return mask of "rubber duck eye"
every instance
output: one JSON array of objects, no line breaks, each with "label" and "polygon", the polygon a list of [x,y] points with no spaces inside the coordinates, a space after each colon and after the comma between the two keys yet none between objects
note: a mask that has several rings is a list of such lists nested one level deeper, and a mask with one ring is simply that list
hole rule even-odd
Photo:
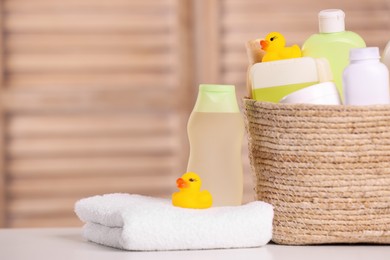
[{"label": "rubber duck eye", "polygon": [[272,41],[277,37],[275,36],[273,37],[272,38],[271,36],[270,41]]},{"label": "rubber duck eye", "polygon": [[195,182],[196,180],[197,179],[190,178],[189,181],[191,182]]}]

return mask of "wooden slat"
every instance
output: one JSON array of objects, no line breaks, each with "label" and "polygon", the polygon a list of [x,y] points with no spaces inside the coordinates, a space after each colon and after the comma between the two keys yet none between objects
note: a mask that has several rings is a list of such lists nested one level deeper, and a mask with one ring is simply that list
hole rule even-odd
[{"label": "wooden slat", "polygon": [[[313,12],[302,13],[304,12],[296,13],[288,12],[282,13],[278,13],[279,17],[284,17],[279,19],[274,22],[275,16],[272,12],[266,12],[261,15],[261,19],[255,12],[252,16],[244,13],[237,13],[225,16],[223,18],[221,22],[222,29],[237,32],[242,32],[250,30],[250,28],[258,28],[258,30],[265,29],[268,31],[282,31],[291,29],[296,30],[298,27],[301,30],[306,29],[317,28],[317,19],[313,20],[312,13]],[[270,23],[272,23],[272,29],[270,29]],[[312,20],[312,23],[308,22]],[[243,42],[245,43],[245,39]]]},{"label": "wooden slat", "polygon": [[173,6],[175,2],[174,0],[140,0],[134,1],[124,0],[101,0],[97,1],[93,0],[69,0],[65,1],[57,0],[36,0],[32,1],[26,0],[5,0],[5,4],[4,8],[6,12],[29,12],[27,13],[36,12],[40,12],[38,13],[47,12],[53,13],[60,12],[105,12],[143,12],[164,13],[170,10]]},{"label": "wooden slat", "polygon": [[239,70],[231,70],[227,71],[222,74],[225,81],[226,80],[227,82],[231,82],[235,84],[236,84],[239,82],[245,82],[246,80],[246,71],[245,69],[241,69]]},{"label": "wooden slat", "polygon": [[150,71],[106,72],[98,72],[78,73],[74,72],[52,73],[39,72],[31,73],[7,73],[7,87],[12,88],[18,88],[18,90],[22,90],[47,91],[58,88],[64,88],[70,90],[75,90],[82,91],[104,89],[127,89],[136,91],[142,89],[148,89],[151,91],[156,88],[171,90],[179,86],[178,80],[173,74],[162,71],[158,71],[154,72],[149,70]]},{"label": "wooden slat", "polygon": [[7,125],[6,132],[7,136],[11,138],[31,138],[76,137],[111,136],[115,137],[132,135],[158,135],[172,133],[177,127],[179,120],[176,115],[155,113],[129,113],[104,114],[51,115],[29,115],[11,116]]},{"label": "wooden slat", "polygon": [[137,154],[145,154],[149,155],[164,154],[175,154],[179,149],[179,143],[175,135],[171,134],[170,135],[136,136],[132,135],[115,137],[96,137],[88,138],[84,137],[60,138],[23,138],[9,139],[6,151],[8,159],[25,158],[40,158],[63,157],[110,156],[114,155],[119,156]]},{"label": "wooden slat", "polygon": [[255,12],[262,14],[267,12],[271,12],[278,16],[280,11],[297,12],[301,12],[304,10],[309,10],[313,11],[314,17],[317,13],[317,12],[324,9],[337,8],[342,9],[345,11],[359,10],[363,10],[368,11],[374,8],[382,9],[383,8],[388,7],[386,0],[359,1],[353,0],[346,0],[342,1],[336,0],[319,1],[305,0],[296,0],[292,3],[282,0],[276,0],[272,1],[264,0],[247,0],[243,1],[237,0],[221,0],[225,13],[244,12],[250,13]]},{"label": "wooden slat", "polygon": [[[6,183],[5,160],[5,156],[4,152],[5,148],[5,128],[6,122],[4,116],[4,110],[2,102],[0,102],[0,228],[5,227],[7,223],[6,222],[6,218],[7,214],[6,209],[6,199],[7,195],[5,189]],[[4,23],[3,16],[4,12],[3,7],[3,2],[0,1],[0,96],[2,96],[4,92],[5,84],[4,71],[5,73],[5,65],[4,61],[5,57],[4,48]]]},{"label": "wooden slat", "polygon": [[[135,175],[130,172],[126,175],[120,176],[107,172],[107,175],[71,178],[67,177],[59,178],[40,178],[32,179],[28,178],[24,179],[22,178],[12,179],[7,188],[11,198],[10,214],[34,214],[45,213],[49,211],[58,212],[56,211],[66,212],[72,209],[63,205],[59,206],[53,205],[41,205],[38,207],[22,203],[32,198],[45,200],[45,198],[53,198],[69,197],[73,198],[78,197],[86,197],[98,193],[105,194],[118,192],[123,193],[143,194],[170,193],[176,189],[176,176],[170,175],[170,172],[161,172],[161,174],[147,175]],[[16,202],[13,205],[12,201]],[[182,174],[176,174],[179,176]]]},{"label": "wooden slat", "polygon": [[[370,11],[371,10],[363,10],[353,11],[346,14],[346,26],[347,30],[370,30],[385,29],[383,28],[389,29],[390,20],[389,13],[389,7],[384,9],[378,9]],[[367,17],[370,17],[369,22],[367,22]]]},{"label": "wooden slat", "polygon": [[10,200],[8,210],[11,216],[16,217],[22,217],[20,216],[28,217],[54,215],[58,216],[63,215],[69,215],[73,210],[75,202],[78,200],[78,197],[68,198],[55,198],[48,197],[44,198],[30,198],[16,199]]},{"label": "wooden slat", "polygon": [[[223,82],[227,83],[229,82],[232,84],[236,84],[237,88],[238,86],[238,91],[245,91],[243,92],[239,92],[244,94],[245,95],[240,97],[243,97],[247,95],[245,89],[246,91],[246,70],[244,69],[224,69],[223,74]],[[239,76],[242,75],[244,76]]]},{"label": "wooden slat", "polygon": [[63,90],[47,92],[9,90],[2,98],[6,110],[11,113],[28,113],[34,112],[47,113],[70,112],[79,112],[84,111],[99,112],[131,110],[140,111],[144,110],[149,111],[171,111],[177,108],[177,100],[172,98],[174,92],[158,88],[153,90],[141,89],[135,93],[131,90],[126,89],[122,90],[105,90],[87,91],[81,92],[76,90],[72,91]]},{"label": "wooden slat", "polygon": [[231,52],[226,52],[222,59],[221,58],[221,63],[224,64],[225,67],[234,68],[232,67],[237,67],[241,69],[248,66],[248,59],[246,55],[246,54],[247,53],[230,51]]},{"label": "wooden slat", "polygon": [[107,72],[115,70],[124,71],[129,71],[133,70],[138,71],[162,71],[169,72],[173,62],[171,53],[167,52],[155,54],[149,54],[135,53],[126,55],[122,53],[107,54],[103,53],[99,54],[92,54],[88,53],[80,54],[8,54],[6,61],[7,71],[12,72],[55,72],[62,71],[79,73],[82,71],[94,71]]},{"label": "wooden slat", "polygon": [[6,52],[15,53],[73,53],[77,52],[92,53],[102,52],[109,53],[122,52],[131,53],[146,52],[155,53],[169,50],[174,40],[171,34],[162,33],[144,34],[146,33],[132,34],[119,34],[117,33],[103,34],[94,33],[90,34],[77,34],[73,33],[61,34],[56,33],[36,34],[11,34],[7,36],[5,43]]},{"label": "wooden slat", "polygon": [[48,13],[43,15],[41,14],[30,14],[32,13],[22,14],[16,13],[14,14],[9,14],[5,16],[5,29],[7,32],[18,33],[44,33],[48,32],[59,33],[72,32],[70,33],[81,32],[142,32],[155,33],[168,32],[172,24],[169,16],[163,17],[159,17],[155,15],[135,14],[129,15],[125,13],[123,14],[115,14],[117,13],[107,14],[86,13],[76,14],[72,13],[58,14]]},{"label": "wooden slat", "polygon": [[10,176],[17,177],[25,177],[36,178],[45,176],[48,177],[56,177],[71,176],[75,177],[80,176],[99,176],[107,174],[117,175],[124,175],[128,174],[136,176],[155,172],[172,172],[178,162],[174,155],[142,156],[116,156],[112,155],[111,157],[99,157],[53,158],[31,159],[20,159],[10,160],[8,163],[7,170]]},{"label": "wooden slat", "polygon": [[11,216],[9,223],[9,227],[14,228],[32,228],[37,227],[41,228],[46,227],[81,227],[83,224],[77,217],[74,213],[72,214],[66,214],[43,216],[33,217],[29,216],[25,217],[15,216]]}]

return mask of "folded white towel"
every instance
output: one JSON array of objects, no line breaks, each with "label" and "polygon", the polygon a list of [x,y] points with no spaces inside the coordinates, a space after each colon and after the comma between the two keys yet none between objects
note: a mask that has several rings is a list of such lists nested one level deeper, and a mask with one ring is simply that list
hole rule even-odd
[{"label": "folded white towel", "polygon": [[172,250],[226,248],[257,247],[267,244],[272,236],[273,207],[269,204],[258,201],[249,203],[245,205],[232,207],[217,207],[206,209],[186,209],[172,206],[170,200],[160,199],[137,195],[121,194],[109,194],[101,196],[95,196],[78,201],[75,206],[75,212],[82,221],[86,223],[83,229],[85,238],[96,243],[129,250]]}]

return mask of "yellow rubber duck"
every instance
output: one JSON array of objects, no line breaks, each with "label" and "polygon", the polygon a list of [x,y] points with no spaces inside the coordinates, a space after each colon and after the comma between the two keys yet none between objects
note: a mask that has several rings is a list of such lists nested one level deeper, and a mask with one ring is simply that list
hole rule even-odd
[{"label": "yellow rubber duck", "polygon": [[200,191],[202,183],[201,179],[196,173],[192,172],[188,172],[176,180],[177,187],[179,188],[179,192],[172,193],[172,204],[177,207],[199,209],[204,209],[208,208],[212,206],[212,197],[210,193],[206,190]]},{"label": "yellow rubber duck", "polygon": [[260,41],[261,49],[266,52],[262,59],[262,62],[271,61],[294,58],[302,57],[302,53],[300,48],[297,44],[290,47],[285,47],[286,41],[284,37],[281,33],[277,32],[272,32],[267,35],[265,39]]}]

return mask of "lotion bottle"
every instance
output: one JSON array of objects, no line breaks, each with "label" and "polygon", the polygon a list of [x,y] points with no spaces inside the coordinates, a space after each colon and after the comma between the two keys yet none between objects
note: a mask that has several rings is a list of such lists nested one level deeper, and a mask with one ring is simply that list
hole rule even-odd
[{"label": "lotion bottle", "polygon": [[235,87],[231,85],[200,85],[197,100],[194,108],[190,116],[187,127],[190,146],[190,153],[187,170],[189,172],[196,172],[202,179],[202,188],[209,191],[213,198],[213,206],[234,206],[241,205],[243,192],[242,145],[244,130],[244,123],[237,102],[235,92]]},{"label": "lotion bottle", "polygon": [[361,48],[366,47],[364,40],[357,34],[353,32],[345,30],[345,14],[342,10],[336,9],[321,10],[318,15],[319,23],[319,33],[311,36],[306,40],[302,47],[302,52],[303,56],[318,58],[327,58],[332,70],[334,81],[341,97],[343,98],[342,83],[342,77],[343,71],[349,62],[349,50],[352,48]]}]

